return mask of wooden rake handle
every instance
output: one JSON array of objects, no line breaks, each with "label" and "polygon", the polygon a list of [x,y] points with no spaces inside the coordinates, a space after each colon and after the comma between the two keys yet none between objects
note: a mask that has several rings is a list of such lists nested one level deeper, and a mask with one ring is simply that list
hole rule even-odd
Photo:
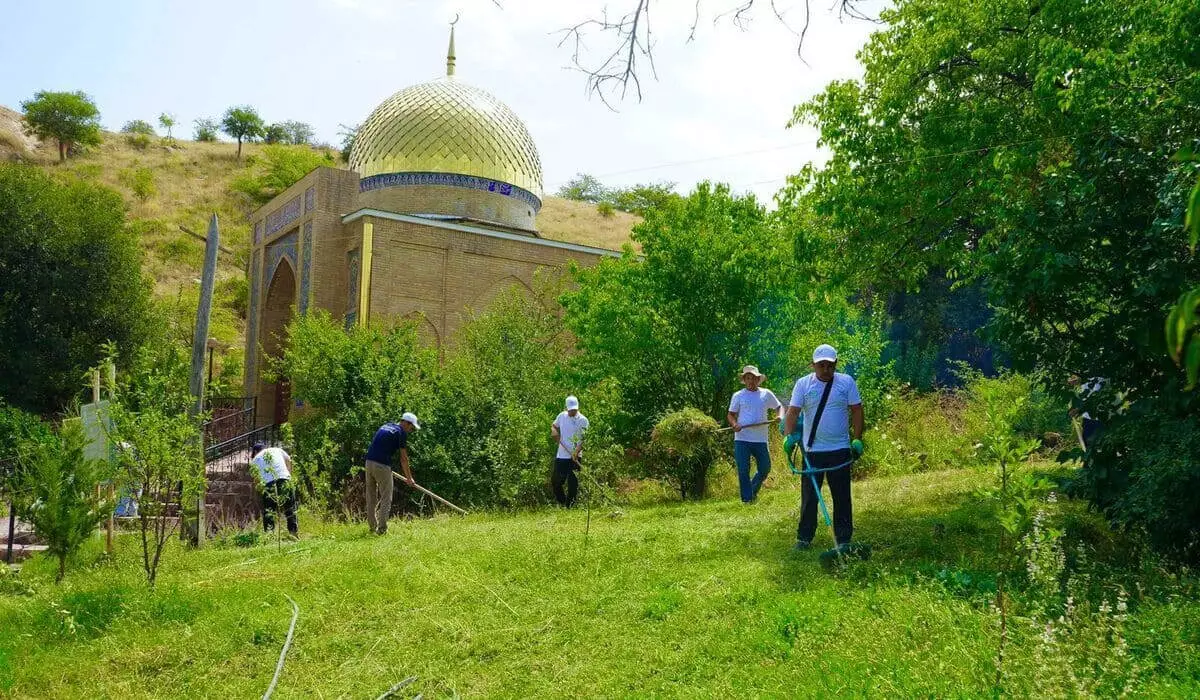
[{"label": "wooden rake handle", "polygon": [[421,492],[457,512],[462,515],[468,515],[467,511],[443,498],[430,490],[414,482],[409,483],[407,479],[394,471],[393,475],[402,482]]}]

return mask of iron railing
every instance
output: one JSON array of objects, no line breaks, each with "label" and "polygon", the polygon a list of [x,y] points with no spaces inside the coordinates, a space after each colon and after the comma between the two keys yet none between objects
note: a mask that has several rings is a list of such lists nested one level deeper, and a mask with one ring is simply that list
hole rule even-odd
[{"label": "iron railing", "polygon": [[245,470],[252,455],[250,453],[255,442],[263,442],[269,445],[277,443],[279,438],[278,426],[270,425],[254,429],[222,442],[205,446],[206,474],[235,472]]}]

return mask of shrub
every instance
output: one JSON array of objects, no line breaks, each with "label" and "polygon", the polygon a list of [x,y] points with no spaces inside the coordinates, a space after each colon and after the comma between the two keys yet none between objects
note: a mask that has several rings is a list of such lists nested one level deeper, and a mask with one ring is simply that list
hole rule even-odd
[{"label": "shrub", "polygon": [[663,416],[655,426],[645,457],[645,465],[650,476],[667,481],[677,488],[682,499],[700,499],[706,494],[709,472],[721,453],[722,441],[718,423],[712,418],[698,409],[688,407]]},{"label": "shrub", "polygon": [[257,204],[265,203],[321,165],[332,165],[334,161],[330,154],[317,152],[306,146],[271,145],[264,148],[260,158],[248,163],[247,171],[234,180],[231,186],[233,190],[244,194]]},{"label": "shrub", "polygon": [[203,142],[213,142],[217,141],[218,133],[220,128],[217,122],[212,119],[198,119],[194,121],[194,136],[196,141]]},{"label": "shrub", "polygon": [[600,216],[604,218],[610,218],[614,216],[616,211],[614,207],[610,202],[604,201],[597,204],[597,211]]},{"label": "shrub", "polygon": [[155,134],[153,127],[147,122],[143,120],[133,120],[128,122],[122,127],[122,131],[126,136],[126,141],[133,147],[138,150],[144,150],[149,147]]},{"label": "shrub", "polygon": [[436,362],[435,353],[419,344],[415,324],[406,321],[393,326],[355,326],[347,331],[325,311],[318,311],[296,319],[288,326],[287,343],[282,359],[269,364],[267,373],[290,378],[293,398],[303,401],[308,409],[291,421],[294,434],[296,474],[294,478],[327,506],[333,506],[352,471],[361,467],[363,456],[377,427],[396,418],[410,409],[420,416],[426,404],[427,387]]},{"label": "shrub", "polygon": [[48,553],[59,561],[56,581],[61,581],[65,574],[67,560],[92,534],[98,525],[107,515],[112,505],[104,496],[99,495],[99,485],[111,475],[111,468],[106,462],[84,458],[86,438],[81,424],[77,421],[66,421],[58,435],[48,440],[28,443],[22,446],[20,457],[20,485],[23,496],[18,506],[19,515],[30,523],[39,537],[46,543]]},{"label": "shrub", "polygon": [[139,200],[144,201],[157,194],[157,190],[153,170],[143,166],[138,166],[133,168],[122,170],[119,175],[120,182],[128,187]]}]

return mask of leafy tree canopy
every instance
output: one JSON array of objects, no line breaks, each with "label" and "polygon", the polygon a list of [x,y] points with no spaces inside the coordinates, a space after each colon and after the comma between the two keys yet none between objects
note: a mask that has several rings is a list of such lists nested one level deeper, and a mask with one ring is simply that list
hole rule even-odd
[{"label": "leafy tree canopy", "polygon": [[253,107],[247,106],[235,106],[228,109],[225,113],[220,124],[221,130],[231,137],[235,138],[238,144],[237,157],[240,161],[242,142],[251,141],[264,135],[265,129],[264,121]]},{"label": "leafy tree canopy", "polygon": [[32,99],[21,103],[28,133],[44,140],[55,140],[58,144],[60,162],[64,161],[74,146],[98,145],[100,141],[99,110],[90,97],[81,91],[71,92],[38,91]]},{"label": "leafy tree canopy", "polygon": [[82,376],[104,355],[102,345],[109,340],[122,349],[136,347],[144,337],[149,290],[141,274],[141,254],[136,237],[127,227],[121,195],[104,187],[80,181],[62,182],[34,168],[16,165],[0,165],[0,277],[6,281],[0,288],[0,395],[10,405],[43,414],[58,411],[79,391]]}]

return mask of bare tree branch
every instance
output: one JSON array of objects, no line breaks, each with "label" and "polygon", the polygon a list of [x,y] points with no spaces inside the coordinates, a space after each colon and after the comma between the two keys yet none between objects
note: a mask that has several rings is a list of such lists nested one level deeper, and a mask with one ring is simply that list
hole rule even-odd
[{"label": "bare tree branch", "polygon": [[[631,86],[638,100],[642,98],[641,67],[648,64],[651,76],[657,79],[650,19],[651,0],[624,0],[633,5],[631,10],[618,16],[610,15],[606,6],[599,18],[590,18],[555,32],[561,35],[558,46],[572,45],[571,68],[587,75],[587,92],[596,94],[607,107],[614,109],[612,98],[623,100],[627,97]],[[800,0],[804,9],[804,21],[798,32],[785,18],[786,10],[780,9],[779,0],[765,0],[774,19],[796,35],[797,56],[805,63],[802,52],[813,19],[812,0]],[[737,4],[712,16],[714,26],[727,18],[738,30],[746,31],[749,27],[756,4],[761,7],[764,0],[737,0]],[[879,23],[878,19],[867,14],[863,7],[873,0],[834,0],[829,12],[837,10],[838,21],[852,20]],[[586,61],[586,39],[593,36],[607,38],[616,45],[597,62]],[[694,10],[686,42],[694,42],[701,19],[703,0],[694,0]]]}]

